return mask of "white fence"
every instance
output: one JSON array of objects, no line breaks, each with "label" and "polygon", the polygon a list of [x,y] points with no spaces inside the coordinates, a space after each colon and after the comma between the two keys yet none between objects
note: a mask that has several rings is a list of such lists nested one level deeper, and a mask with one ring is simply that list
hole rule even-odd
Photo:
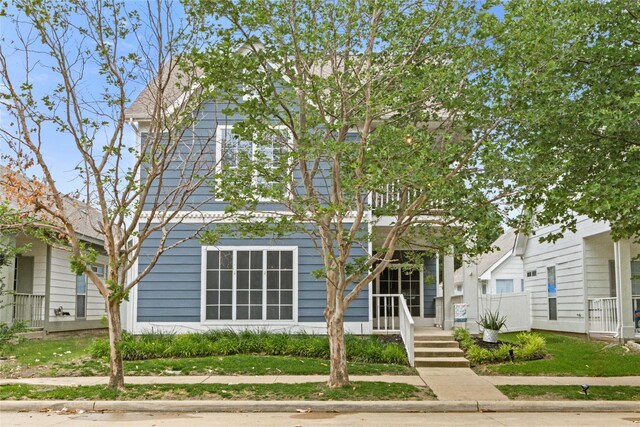
[{"label": "white fence", "polygon": [[530,296],[528,292],[521,292],[517,293],[505,293],[493,295],[484,294],[480,295],[478,315],[481,316],[487,312],[498,312],[502,316],[506,316],[506,326],[504,332],[527,331],[531,330],[530,300]]},{"label": "white fence", "polygon": [[374,333],[399,333],[403,340],[407,353],[410,365],[414,367],[414,321],[411,315],[403,295],[401,294],[373,294],[373,329]]}]

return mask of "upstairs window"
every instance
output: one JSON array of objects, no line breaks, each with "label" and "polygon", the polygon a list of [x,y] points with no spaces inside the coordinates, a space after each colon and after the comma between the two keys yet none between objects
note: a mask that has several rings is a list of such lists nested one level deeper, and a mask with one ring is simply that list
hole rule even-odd
[{"label": "upstairs window", "polygon": [[244,159],[254,163],[255,169],[252,180],[254,186],[263,188],[268,187],[276,182],[274,175],[274,170],[279,168],[283,153],[286,149],[289,137],[287,133],[284,129],[278,128],[260,143],[244,140],[232,132],[232,126],[228,125],[218,127],[217,131],[216,158],[220,160],[218,167],[221,171],[224,168],[230,168],[235,169],[239,167]]}]

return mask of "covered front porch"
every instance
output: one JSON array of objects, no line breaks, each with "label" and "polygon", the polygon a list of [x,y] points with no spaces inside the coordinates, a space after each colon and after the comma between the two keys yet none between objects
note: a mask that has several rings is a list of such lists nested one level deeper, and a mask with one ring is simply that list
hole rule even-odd
[{"label": "covered front porch", "polygon": [[612,241],[609,231],[584,238],[584,276],[586,299],[586,308],[587,330],[590,335],[602,335],[614,337],[620,339],[629,339],[640,338],[640,261],[638,257],[640,253],[640,246],[628,240]]}]

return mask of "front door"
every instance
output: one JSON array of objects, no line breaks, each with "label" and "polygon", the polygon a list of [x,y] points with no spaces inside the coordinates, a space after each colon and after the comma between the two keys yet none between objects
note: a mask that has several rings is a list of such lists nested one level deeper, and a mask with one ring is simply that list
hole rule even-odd
[{"label": "front door", "polygon": [[385,269],[378,278],[376,284],[376,294],[403,294],[412,317],[422,317],[423,305],[422,306],[423,273],[422,269],[409,268],[409,267],[402,268],[402,264],[394,264]]}]

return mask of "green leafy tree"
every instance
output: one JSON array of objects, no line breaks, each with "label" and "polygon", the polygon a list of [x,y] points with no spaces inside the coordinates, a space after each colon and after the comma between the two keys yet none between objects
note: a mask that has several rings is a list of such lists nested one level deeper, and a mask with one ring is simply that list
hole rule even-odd
[{"label": "green leafy tree", "polygon": [[[496,131],[511,112],[514,101],[502,75],[495,73],[502,54],[492,39],[504,28],[489,2],[481,6],[472,1],[412,2],[363,1],[332,2],[284,0],[275,2],[247,1],[204,1],[191,4],[191,13],[210,19],[204,30],[209,32],[210,49],[193,54],[204,73],[201,81],[227,116],[243,118],[221,139],[223,164],[212,184],[217,198],[229,201],[228,213],[236,213],[238,221],[230,230],[239,235],[281,235],[294,231],[306,232],[319,250],[325,268],[319,273],[326,282],[326,320],[331,352],[329,385],[338,387],[348,383],[344,334],[345,311],[363,289],[393,261],[394,251],[404,243],[430,251],[455,251],[472,254],[487,250],[501,217],[494,201],[513,191],[503,166],[503,155]],[[216,242],[225,229],[217,228],[206,233],[204,241]],[[514,86],[525,85],[539,69],[510,81]],[[367,248],[370,242],[375,248],[364,257],[353,257],[357,249]],[[265,211],[259,222],[252,220],[257,209]],[[513,38],[532,38],[531,34],[513,34]],[[382,226],[383,218],[392,218]]]},{"label": "green leafy tree", "polygon": [[[519,99],[513,106],[510,119],[499,128],[510,162],[511,174],[520,188],[513,202],[535,214],[537,224],[561,224],[563,228],[552,239],[567,230],[574,230],[577,215],[586,215],[595,220],[609,221],[614,239],[640,237],[640,190],[638,174],[640,170],[640,3],[632,0],[600,1],[583,0],[567,1],[532,1],[511,1],[506,4],[504,30],[493,41],[503,52],[503,59],[497,67],[505,82],[517,80],[525,73],[544,68],[525,85],[511,87],[509,94]],[[521,33],[536,35],[526,43],[513,35]]]}]

